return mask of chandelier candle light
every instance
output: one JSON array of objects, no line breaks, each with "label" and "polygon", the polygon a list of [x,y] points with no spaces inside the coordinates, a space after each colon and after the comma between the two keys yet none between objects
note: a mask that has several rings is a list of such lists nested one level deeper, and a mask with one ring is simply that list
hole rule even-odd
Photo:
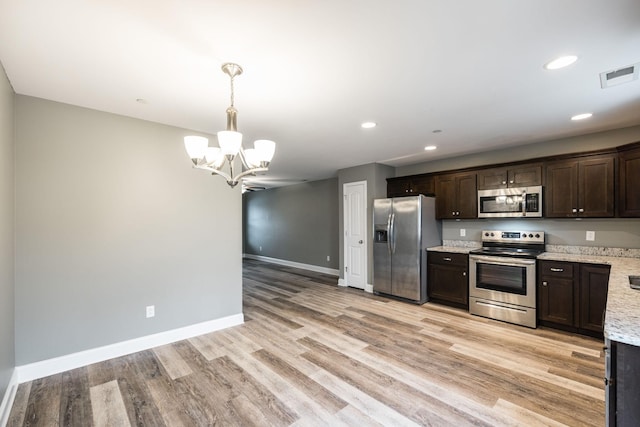
[{"label": "chandelier candle light", "polygon": [[[266,172],[275,152],[275,142],[268,140],[255,140],[254,148],[242,149],[242,134],[237,131],[237,111],[234,106],[234,78],[242,73],[242,69],[239,65],[232,63],[226,63],[221,66],[223,72],[229,75],[231,92],[230,105],[226,110],[227,122],[226,130],[217,132],[217,136],[219,147],[209,147],[207,138],[199,136],[188,136],[184,137],[185,148],[193,163],[194,168],[206,170],[225,178],[229,186],[235,187],[241,178],[248,175],[254,175],[259,172]],[[239,174],[234,176],[234,161],[238,154],[245,169]],[[223,171],[224,163],[228,164],[229,174]]]}]

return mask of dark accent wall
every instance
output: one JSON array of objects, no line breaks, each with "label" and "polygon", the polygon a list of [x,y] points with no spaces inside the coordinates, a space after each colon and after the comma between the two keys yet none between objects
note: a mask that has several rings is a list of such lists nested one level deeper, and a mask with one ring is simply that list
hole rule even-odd
[{"label": "dark accent wall", "polygon": [[14,269],[15,258],[14,239],[14,106],[14,92],[0,63],[0,403],[3,399],[15,367],[14,306],[14,292],[15,288]]},{"label": "dark accent wall", "polygon": [[243,213],[244,253],[257,255],[337,270],[339,264],[338,235],[338,178],[333,178],[253,192],[248,192],[243,195]]}]

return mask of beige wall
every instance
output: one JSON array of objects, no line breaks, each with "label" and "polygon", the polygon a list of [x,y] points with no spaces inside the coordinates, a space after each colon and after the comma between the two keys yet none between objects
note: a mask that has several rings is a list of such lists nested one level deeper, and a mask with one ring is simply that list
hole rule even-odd
[{"label": "beige wall", "polygon": [[[16,103],[16,362],[20,365],[242,313],[241,246],[241,188],[230,189],[223,179],[193,169],[181,143],[186,130],[30,97],[17,95]],[[155,305],[156,317],[145,319],[146,305]]]}]

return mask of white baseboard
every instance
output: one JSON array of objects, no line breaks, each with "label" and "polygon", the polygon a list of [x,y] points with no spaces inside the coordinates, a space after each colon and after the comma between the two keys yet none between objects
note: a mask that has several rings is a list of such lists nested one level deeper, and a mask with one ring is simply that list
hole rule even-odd
[{"label": "white baseboard", "polygon": [[8,422],[11,410],[16,394],[18,386],[18,372],[15,368],[8,384],[7,388],[1,403],[0,404],[0,426],[5,427]]},{"label": "white baseboard", "polygon": [[18,383],[22,383],[91,364],[160,346],[245,323],[243,313],[229,316],[155,334],[71,354],[16,367]]},{"label": "white baseboard", "polygon": [[253,259],[271,263],[303,269],[311,271],[323,273],[338,276],[339,274],[339,270],[335,269],[296,262],[274,258],[264,256],[249,254],[243,254],[243,258]]},{"label": "white baseboard", "polygon": [[[371,284],[365,284],[363,291],[370,293],[373,293],[373,285]],[[345,280],[346,279],[340,278],[339,278],[338,282],[338,286],[345,287],[349,286],[348,285]]]}]

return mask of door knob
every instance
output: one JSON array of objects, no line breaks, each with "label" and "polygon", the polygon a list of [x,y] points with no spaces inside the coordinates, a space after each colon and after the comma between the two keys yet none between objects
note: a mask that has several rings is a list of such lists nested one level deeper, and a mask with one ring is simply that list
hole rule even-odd
[{"label": "door knob", "polygon": [[359,240],[359,244],[363,244],[363,240]]}]

